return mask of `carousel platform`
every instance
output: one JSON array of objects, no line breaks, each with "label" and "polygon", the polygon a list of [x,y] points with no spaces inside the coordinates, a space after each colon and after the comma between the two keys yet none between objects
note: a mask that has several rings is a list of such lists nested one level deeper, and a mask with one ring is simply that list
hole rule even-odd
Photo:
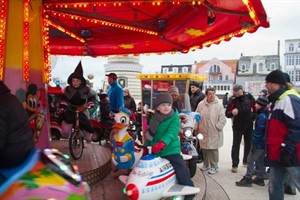
[{"label": "carousel platform", "polygon": [[[118,173],[113,173],[111,165],[111,153],[110,149],[99,145],[98,143],[85,143],[83,155],[80,160],[73,160],[70,156],[71,163],[77,165],[84,181],[88,182],[91,188],[91,195],[93,200],[127,199],[123,192],[124,185],[118,178]],[[195,175],[193,178],[193,181],[196,187],[198,187],[202,190],[196,196],[195,200],[214,199],[220,199],[224,200],[229,199],[226,193],[220,185],[200,170],[199,166]],[[50,142],[50,147],[55,148],[65,154],[70,155],[68,147],[68,140],[56,140]]]},{"label": "carousel platform", "polygon": [[98,144],[89,143],[85,143],[85,146],[82,157],[78,160],[73,160],[69,152],[68,144],[68,140],[54,140],[50,142],[50,147],[58,149],[61,152],[70,156],[70,160],[72,164],[77,165],[80,173],[84,181],[88,182],[91,188],[92,187],[97,184],[105,178],[111,173],[111,151],[107,148],[103,147]]}]

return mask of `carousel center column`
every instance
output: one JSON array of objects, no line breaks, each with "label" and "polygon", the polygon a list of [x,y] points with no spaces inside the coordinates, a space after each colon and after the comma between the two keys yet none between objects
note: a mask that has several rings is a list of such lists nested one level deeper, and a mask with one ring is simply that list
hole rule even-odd
[{"label": "carousel center column", "polygon": [[[11,93],[16,95],[28,113],[30,126],[33,131],[33,138],[37,147],[41,149],[49,147],[49,111],[47,103],[47,98],[46,85],[47,81],[45,73],[45,60],[43,40],[43,33],[42,28],[43,24],[42,15],[42,0],[36,0],[32,1],[28,0],[21,1],[17,0],[5,0],[7,8],[4,45],[5,45],[3,79],[6,85],[11,89]],[[51,72],[46,70],[46,72]]]}]

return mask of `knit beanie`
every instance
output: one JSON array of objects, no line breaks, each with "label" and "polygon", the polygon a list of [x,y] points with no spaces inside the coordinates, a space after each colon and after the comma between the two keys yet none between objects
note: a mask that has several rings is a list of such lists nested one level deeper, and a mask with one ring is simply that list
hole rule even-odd
[{"label": "knit beanie", "polygon": [[179,96],[179,92],[178,88],[174,85],[172,85],[168,88],[168,92],[170,95],[175,94]]},{"label": "knit beanie", "polygon": [[128,93],[129,95],[130,93],[130,92],[128,88],[123,88],[123,91]]},{"label": "knit beanie", "polygon": [[262,89],[261,92],[265,95],[263,96],[267,96],[268,92],[267,93],[267,89]]},{"label": "knit beanie", "polygon": [[79,63],[72,74],[69,76],[67,81],[70,86],[72,82],[73,77],[74,78],[78,78],[77,79],[81,80],[81,85],[86,85],[86,81],[84,77],[83,76],[83,70],[82,66],[81,61]]},{"label": "knit beanie", "polygon": [[100,101],[101,101],[107,97],[107,95],[104,91],[103,93],[101,93],[98,95],[100,99]]},{"label": "knit beanie", "polygon": [[281,70],[277,69],[278,70],[275,70],[271,72],[267,75],[265,80],[267,81],[265,82],[268,82],[280,84],[286,84],[287,82],[286,76]]},{"label": "knit beanie", "polygon": [[288,83],[289,82],[290,83],[291,82],[290,77],[288,73],[284,73],[285,76]]},{"label": "knit beanie", "polygon": [[156,98],[156,106],[157,108],[160,104],[165,103],[170,103],[172,106],[173,102],[171,95],[168,93],[160,93]]},{"label": "knit beanie", "polygon": [[265,97],[263,96],[262,96],[258,97],[258,99],[256,101],[256,103],[263,107],[267,106],[268,104],[268,99]]},{"label": "knit beanie", "polygon": [[194,81],[193,80],[190,84],[190,86],[194,86],[199,88],[200,86],[198,82]]}]

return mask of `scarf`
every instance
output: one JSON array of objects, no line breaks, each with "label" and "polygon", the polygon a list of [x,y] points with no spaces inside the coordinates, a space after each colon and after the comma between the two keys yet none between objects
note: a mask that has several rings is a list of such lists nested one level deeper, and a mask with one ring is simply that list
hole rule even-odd
[{"label": "scarf", "polygon": [[163,114],[157,111],[154,113],[153,120],[147,132],[146,138],[148,138],[146,139],[152,141],[154,136],[155,136],[156,132],[157,129],[159,124],[169,118],[174,114],[174,110],[173,109],[167,114]]}]

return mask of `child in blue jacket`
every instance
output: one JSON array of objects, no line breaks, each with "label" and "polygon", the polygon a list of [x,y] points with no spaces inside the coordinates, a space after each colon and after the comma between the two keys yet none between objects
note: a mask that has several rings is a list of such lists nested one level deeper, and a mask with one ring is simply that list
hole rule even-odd
[{"label": "child in blue jacket", "polygon": [[[252,187],[252,183],[262,186],[265,186],[264,181],[265,167],[264,163],[265,149],[265,132],[266,122],[268,115],[268,111],[266,106],[268,105],[268,100],[265,96],[260,96],[256,101],[255,105],[257,110],[257,118],[255,122],[255,127],[252,133],[252,140],[251,149],[247,159],[247,168],[246,175],[238,182],[236,182],[236,186],[248,187]],[[257,169],[257,174],[256,178],[252,180],[252,176],[254,172],[255,168],[256,165]]]}]

